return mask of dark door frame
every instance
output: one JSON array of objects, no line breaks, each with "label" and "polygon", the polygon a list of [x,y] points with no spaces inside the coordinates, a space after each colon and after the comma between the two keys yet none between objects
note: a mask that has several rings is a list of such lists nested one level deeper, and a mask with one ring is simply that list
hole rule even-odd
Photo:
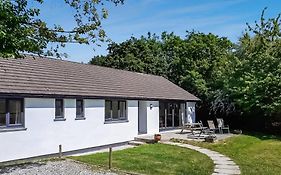
[{"label": "dark door frame", "polygon": [[[182,121],[181,116],[181,103],[186,104],[180,101],[159,101],[159,106],[163,107],[162,108],[162,109],[160,107],[159,111],[159,128],[162,129],[176,128],[181,126]],[[167,120],[169,113],[168,115],[168,111],[171,112],[172,117],[171,126],[168,126]],[[175,126],[175,119],[176,115],[179,119],[178,120],[178,126]],[[168,108],[171,103],[173,105],[171,111],[169,111]],[[175,104],[179,105],[177,111],[175,111]],[[179,114],[177,116],[175,113],[175,112]],[[160,115],[164,113],[164,116],[162,115],[163,116]],[[165,110],[163,111],[165,112],[161,111],[160,110]],[[161,127],[161,123],[162,121],[162,125]],[[162,104],[162,105],[160,104],[161,102]],[[163,108],[164,106],[164,109]]]}]

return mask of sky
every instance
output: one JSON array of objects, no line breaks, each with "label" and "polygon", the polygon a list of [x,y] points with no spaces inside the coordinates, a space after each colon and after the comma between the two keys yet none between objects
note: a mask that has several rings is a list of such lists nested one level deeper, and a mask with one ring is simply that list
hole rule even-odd
[{"label": "sky", "polygon": [[[213,33],[220,36],[228,37],[231,41],[236,42],[246,28],[246,23],[254,24],[255,20],[259,20],[262,10],[266,7],[268,8],[264,17],[276,17],[281,11],[281,0],[125,0],[123,5],[113,6],[115,5],[106,6],[109,12],[109,17],[102,24],[109,38],[113,41],[118,43],[127,40],[132,36],[137,37],[145,35],[149,32],[160,35],[163,31],[172,32],[184,38],[187,31],[193,30],[206,33]],[[73,26],[73,12],[65,5],[63,0],[46,0],[42,6],[41,16],[49,25],[54,24],[61,24],[61,26],[68,28]],[[68,54],[67,60],[86,63],[96,55],[107,55],[107,43],[103,43],[101,47],[94,45],[67,44],[65,48],[60,49],[60,52]]]}]

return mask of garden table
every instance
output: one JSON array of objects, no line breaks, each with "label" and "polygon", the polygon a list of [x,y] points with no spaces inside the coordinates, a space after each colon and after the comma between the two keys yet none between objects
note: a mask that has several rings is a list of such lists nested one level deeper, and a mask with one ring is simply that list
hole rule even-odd
[{"label": "garden table", "polygon": [[198,138],[199,137],[200,137],[203,132],[207,129],[209,128],[205,127],[204,127],[202,123],[200,122],[196,123],[187,123],[182,126],[182,128],[181,132],[182,134],[184,130],[190,130],[193,136],[194,135],[195,137],[195,132],[193,131],[200,131],[199,134]]}]

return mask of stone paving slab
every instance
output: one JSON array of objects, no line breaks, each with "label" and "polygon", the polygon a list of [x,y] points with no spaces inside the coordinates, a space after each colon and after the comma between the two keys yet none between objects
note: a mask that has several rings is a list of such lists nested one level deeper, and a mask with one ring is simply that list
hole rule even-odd
[{"label": "stone paving slab", "polygon": [[215,161],[233,161],[229,158],[227,157],[223,157],[219,156],[221,157],[216,157],[210,156],[211,159]]},{"label": "stone paving slab", "polygon": [[215,169],[214,172],[219,173],[229,174],[234,175],[240,175],[240,170],[230,169]]},{"label": "stone paving slab", "polygon": [[215,169],[234,169],[239,170],[239,167],[236,165],[215,165]]},{"label": "stone paving slab", "polygon": [[234,163],[230,158],[223,155],[217,152],[209,150],[204,148],[200,148],[200,147],[187,144],[186,144],[167,141],[161,143],[167,144],[174,145],[191,149],[197,151],[206,155],[212,159],[215,165],[214,173],[211,175],[240,175],[241,173],[239,166]]},{"label": "stone paving slab", "polygon": [[237,165],[232,161],[219,161],[215,160],[214,163],[215,165],[219,164],[217,165]]}]

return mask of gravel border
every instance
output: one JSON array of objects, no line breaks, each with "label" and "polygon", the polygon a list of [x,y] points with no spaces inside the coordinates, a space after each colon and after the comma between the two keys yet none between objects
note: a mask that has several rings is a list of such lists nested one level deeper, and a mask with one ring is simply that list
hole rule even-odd
[{"label": "gravel border", "polygon": [[79,163],[73,160],[67,159],[65,160],[48,160],[29,163],[20,164],[18,165],[8,166],[0,168],[0,174],[3,175],[117,175],[116,173],[96,168],[94,168],[85,164]]}]

